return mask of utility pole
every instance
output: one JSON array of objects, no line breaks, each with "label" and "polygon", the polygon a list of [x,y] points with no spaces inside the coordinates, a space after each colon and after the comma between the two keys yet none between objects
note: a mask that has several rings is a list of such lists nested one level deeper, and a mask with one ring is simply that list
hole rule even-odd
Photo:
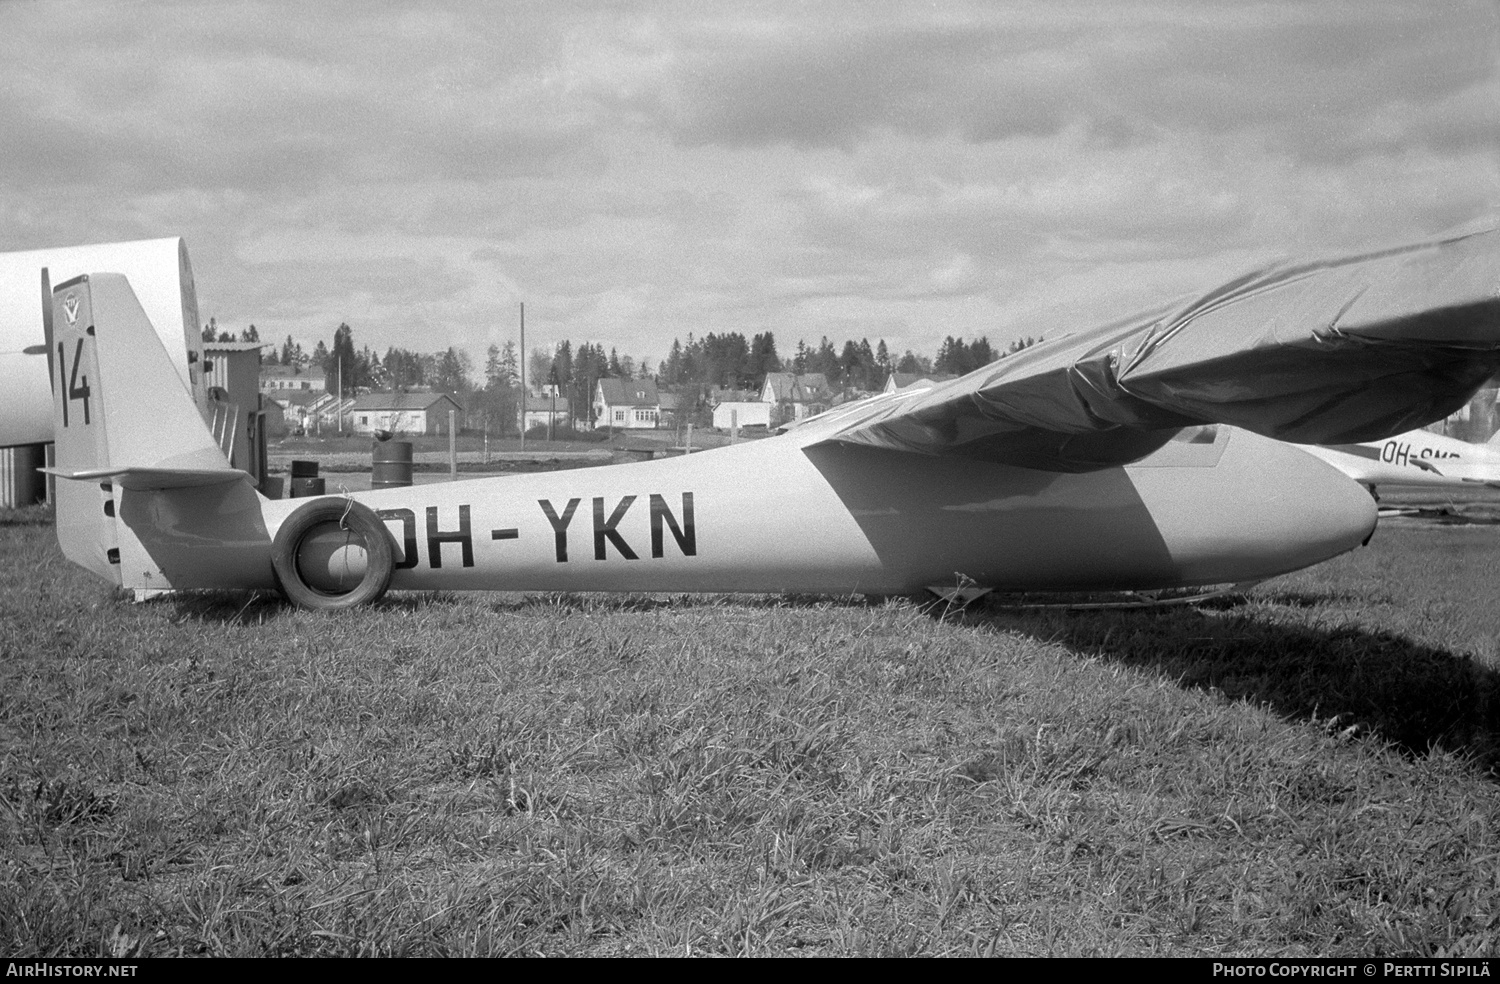
[{"label": "utility pole", "polygon": [[521,403],[520,414],[520,448],[524,453],[525,447],[526,413],[526,406],[528,395],[525,376],[527,357],[525,338],[524,300],[520,304],[520,399]]}]

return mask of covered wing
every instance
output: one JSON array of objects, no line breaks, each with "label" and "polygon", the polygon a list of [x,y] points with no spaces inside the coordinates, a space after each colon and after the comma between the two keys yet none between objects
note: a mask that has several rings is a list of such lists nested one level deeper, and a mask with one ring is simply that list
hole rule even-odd
[{"label": "covered wing", "polygon": [[1454,412],[1500,365],[1500,230],[1491,230],[1344,259],[1261,269],[1195,299],[1035,345],[963,377],[921,392],[857,404],[812,422],[805,438],[940,455],[955,455],[1059,471],[1083,471],[1132,461],[1157,448],[1181,427],[1222,422],[1298,443],[1358,443],[1413,429]]}]

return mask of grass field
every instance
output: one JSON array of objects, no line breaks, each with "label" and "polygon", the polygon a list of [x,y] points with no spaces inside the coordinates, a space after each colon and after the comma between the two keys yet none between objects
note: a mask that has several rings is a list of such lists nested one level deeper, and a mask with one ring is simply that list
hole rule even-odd
[{"label": "grass field", "polygon": [[299,613],[273,597],[215,595],[132,606],[60,558],[45,514],[9,513],[0,523],[0,950],[7,955],[677,954],[966,955],[1497,954],[1500,945],[1500,526],[1384,525],[1368,549],[1255,589],[1246,600],[1150,611],[1072,613],[991,608],[943,615],[897,599],[406,596],[354,613]]}]

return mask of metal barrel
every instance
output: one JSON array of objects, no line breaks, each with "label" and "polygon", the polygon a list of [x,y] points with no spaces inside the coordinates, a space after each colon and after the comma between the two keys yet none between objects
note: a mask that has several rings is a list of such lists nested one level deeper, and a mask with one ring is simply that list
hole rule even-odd
[{"label": "metal barrel", "polygon": [[32,444],[0,449],[0,507],[12,508],[29,506],[46,498],[46,477],[36,470],[45,465],[45,444]]},{"label": "metal barrel", "polygon": [[313,478],[319,475],[319,463],[315,460],[292,460],[290,464],[290,477],[294,480],[300,478]]},{"label": "metal barrel", "polygon": [[290,485],[290,498],[311,497],[321,496],[325,494],[325,480],[320,477],[292,477]]},{"label": "metal barrel", "polygon": [[372,444],[371,490],[412,486],[413,460],[413,451],[411,441],[377,441]]}]

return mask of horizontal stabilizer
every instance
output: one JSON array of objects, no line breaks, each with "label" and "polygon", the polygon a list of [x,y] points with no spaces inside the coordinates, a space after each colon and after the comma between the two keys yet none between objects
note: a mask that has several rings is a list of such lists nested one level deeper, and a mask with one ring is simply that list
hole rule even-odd
[{"label": "horizontal stabilizer", "polygon": [[55,468],[44,468],[39,470],[64,479],[79,481],[98,481],[107,480],[124,489],[137,490],[155,490],[206,486],[238,481],[251,481],[249,473],[230,467],[219,468],[177,469],[142,467],[122,467],[97,469],[69,472]]}]

